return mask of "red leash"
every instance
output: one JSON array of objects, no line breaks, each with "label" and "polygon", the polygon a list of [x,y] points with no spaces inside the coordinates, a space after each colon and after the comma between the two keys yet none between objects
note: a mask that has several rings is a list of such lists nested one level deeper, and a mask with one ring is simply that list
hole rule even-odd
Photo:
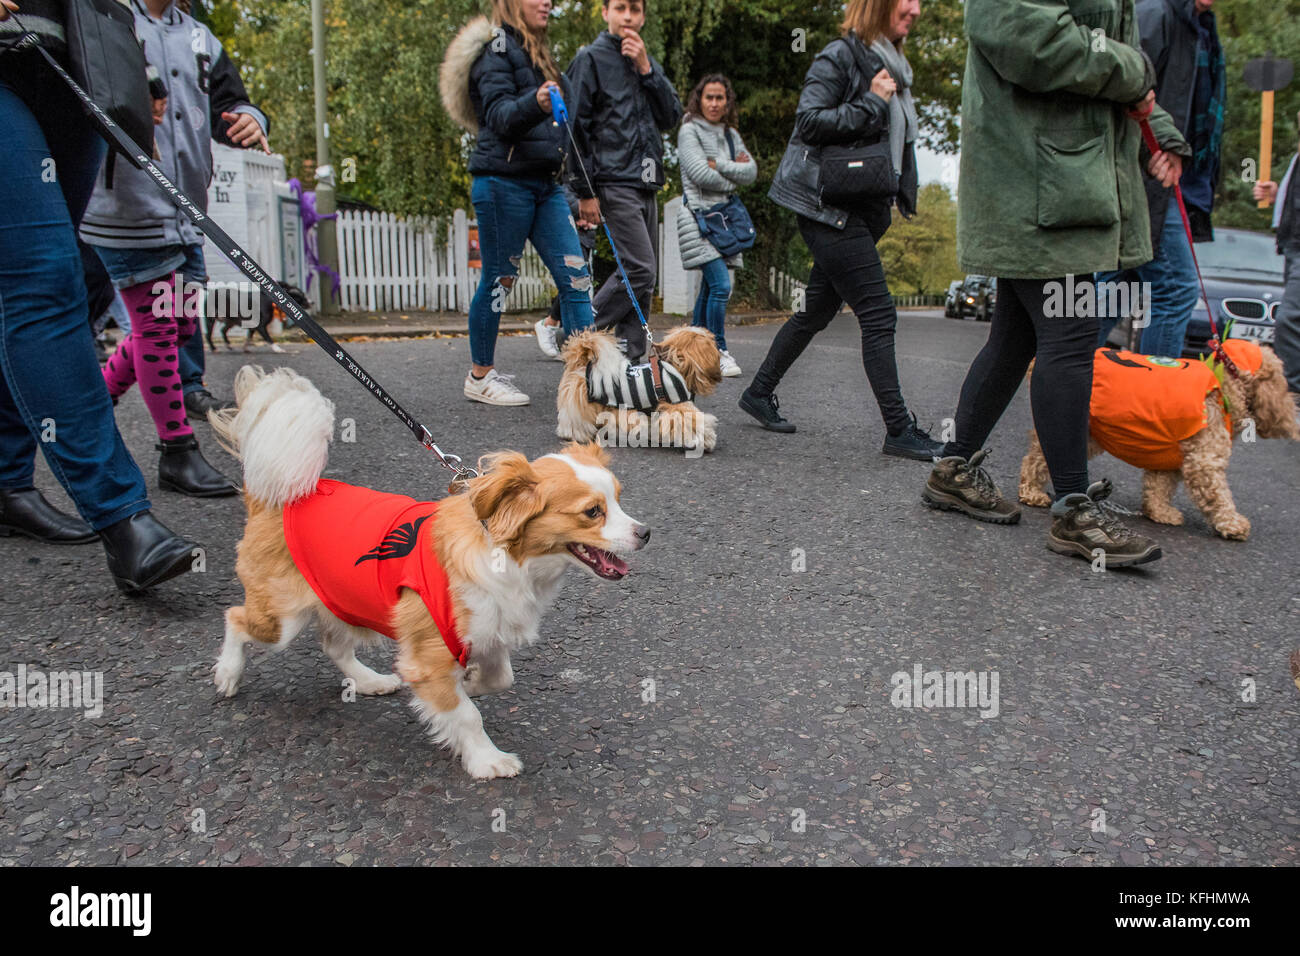
[{"label": "red leash", "polygon": [[[1212,336],[1208,343],[1216,357],[1233,377],[1238,377],[1240,372],[1222,347],[1211,303],[1206,291],[1195,251],[1193,237],[1180,183],[1175,182],[1173,188],[1191,254],[1196,271],[1202,299],[1205,304],[1211,328]],[[1161,150],[1147,118],[1143,118],[1139,122],[1144,143],[1153,156]]]}]

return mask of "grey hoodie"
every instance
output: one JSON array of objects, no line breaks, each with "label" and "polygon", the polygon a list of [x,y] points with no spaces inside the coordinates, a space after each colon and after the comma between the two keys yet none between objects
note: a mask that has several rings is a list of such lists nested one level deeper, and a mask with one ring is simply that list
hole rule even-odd
[{"label": "grey hoodie", "polygon": [[[206,211],[207,191],[212,173],[212,138],[230,144],[221,112],[250,113],[266,131],[269,127],[265,116],[250,104],[238,72],[211,31],[171,3],[158,21],[151,17],[141,0],[129,0],[135,15],[135,27],[147,60],[157,69],[169,92],[164,122],[154,127],[158,155],[157,165],[199,208]],[[151,248],[202,243],[202,234],[156,186],[149,175],[110,153],[101,171],[80,228],[80,237],[90,245],[114,248]]]}]

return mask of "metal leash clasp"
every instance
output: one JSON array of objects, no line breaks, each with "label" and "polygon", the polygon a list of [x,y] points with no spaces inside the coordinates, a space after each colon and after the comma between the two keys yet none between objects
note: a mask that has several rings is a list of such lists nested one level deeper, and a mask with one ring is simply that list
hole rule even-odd
[{"label": "metal leash clasp", "polygon": [[455,476],[448,486],[448,494],[455,494],[466,489],[469,481],[480,476],[476,470],[464,464],[460,456],[443,452],[436,443],[426,426],[420,425],[422,433],[420,440],[422,444],[436,455],[443,466],[449,470],[455,472]]}]

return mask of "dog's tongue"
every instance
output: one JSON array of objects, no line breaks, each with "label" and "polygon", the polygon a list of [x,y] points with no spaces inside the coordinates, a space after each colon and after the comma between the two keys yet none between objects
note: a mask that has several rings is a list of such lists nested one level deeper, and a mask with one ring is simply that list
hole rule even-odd
[{"label": "dog's tongue", "polygon": [[610,552],[602,550],[593,551],[597,558],[599,569],[602,574],[615,574],[621,577],[627,574],[630,569],[628,564],[617,556]]}]

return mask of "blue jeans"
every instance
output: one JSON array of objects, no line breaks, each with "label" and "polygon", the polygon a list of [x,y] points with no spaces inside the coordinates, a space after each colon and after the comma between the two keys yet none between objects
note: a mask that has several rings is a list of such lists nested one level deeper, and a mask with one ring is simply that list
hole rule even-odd
[{"label": "blue jeans", "polygon": [[726,351],[725,332],[726,307],[732,290],[730,276],[725,259],[717,258],[705,264],[702,268],[701,284],[695,304],[692,325],[696,327],[705,327],[713,334],[719,350]]},{"label": "blue jeans", "polygon": [[470,195],[476,214],[482,264],[481,279],[470,305],[469,330],[472,363],[492,367],[500,317],[511,282],[503,284],[498,280],[518,276],[518,264],[526,242],[530,240],[550,272],[559,290],[562,326],[566,336],[592,325],[591,280],[587,265],[562,187],[550,180],[499,176],[475,176]]},{"label": "blue jeans", "polygon": [[[0,81],[0,126],[5,139],[5,165],[0,191],[0,489],[31,487],[38,439],[51,471],[68,493],[82,517],[97,531],[150,507],[144,479],[121,439],[92,342],[81,256],[76,243],[76,226],[90,197],[106,149],[63,84],[51,73],[39,86],[23,83],[25,100],[9,85]],[[50,158],[57,172],[57,182],[46,181]]]},{"label": "blue jeans", "polygon": [[[1142,353],[1177,358],[1182,355],[1187,327],[1199,296],[1199,290],[1195,265],[1176,199],[1171,197],[1161,234],[1160,251],[1154,260],[1128,272],[1151,286],[1149,323],[1142,333],[1139,349]],[[1100,336],[1102,343],[1119,317],[1102,316]],[[1125,272],[1105,272],[1095,275],[1098,282],[1120,281]]]},{"label": "blue jeans", "polygon": [[[152,248],[113,248],[101,246],[93,247],[103,263],[116,289],[124,289],[141,283],[165,278],[178,269],[185,282],[206,282],[208,278],[202,244],[178,245]],[[205,357],[202,324],[197,324],[193,335],[179,348],[178,363],[184,395],[204,389]],[[122,329],[125,334],[130,331],[129,317]]]}]

